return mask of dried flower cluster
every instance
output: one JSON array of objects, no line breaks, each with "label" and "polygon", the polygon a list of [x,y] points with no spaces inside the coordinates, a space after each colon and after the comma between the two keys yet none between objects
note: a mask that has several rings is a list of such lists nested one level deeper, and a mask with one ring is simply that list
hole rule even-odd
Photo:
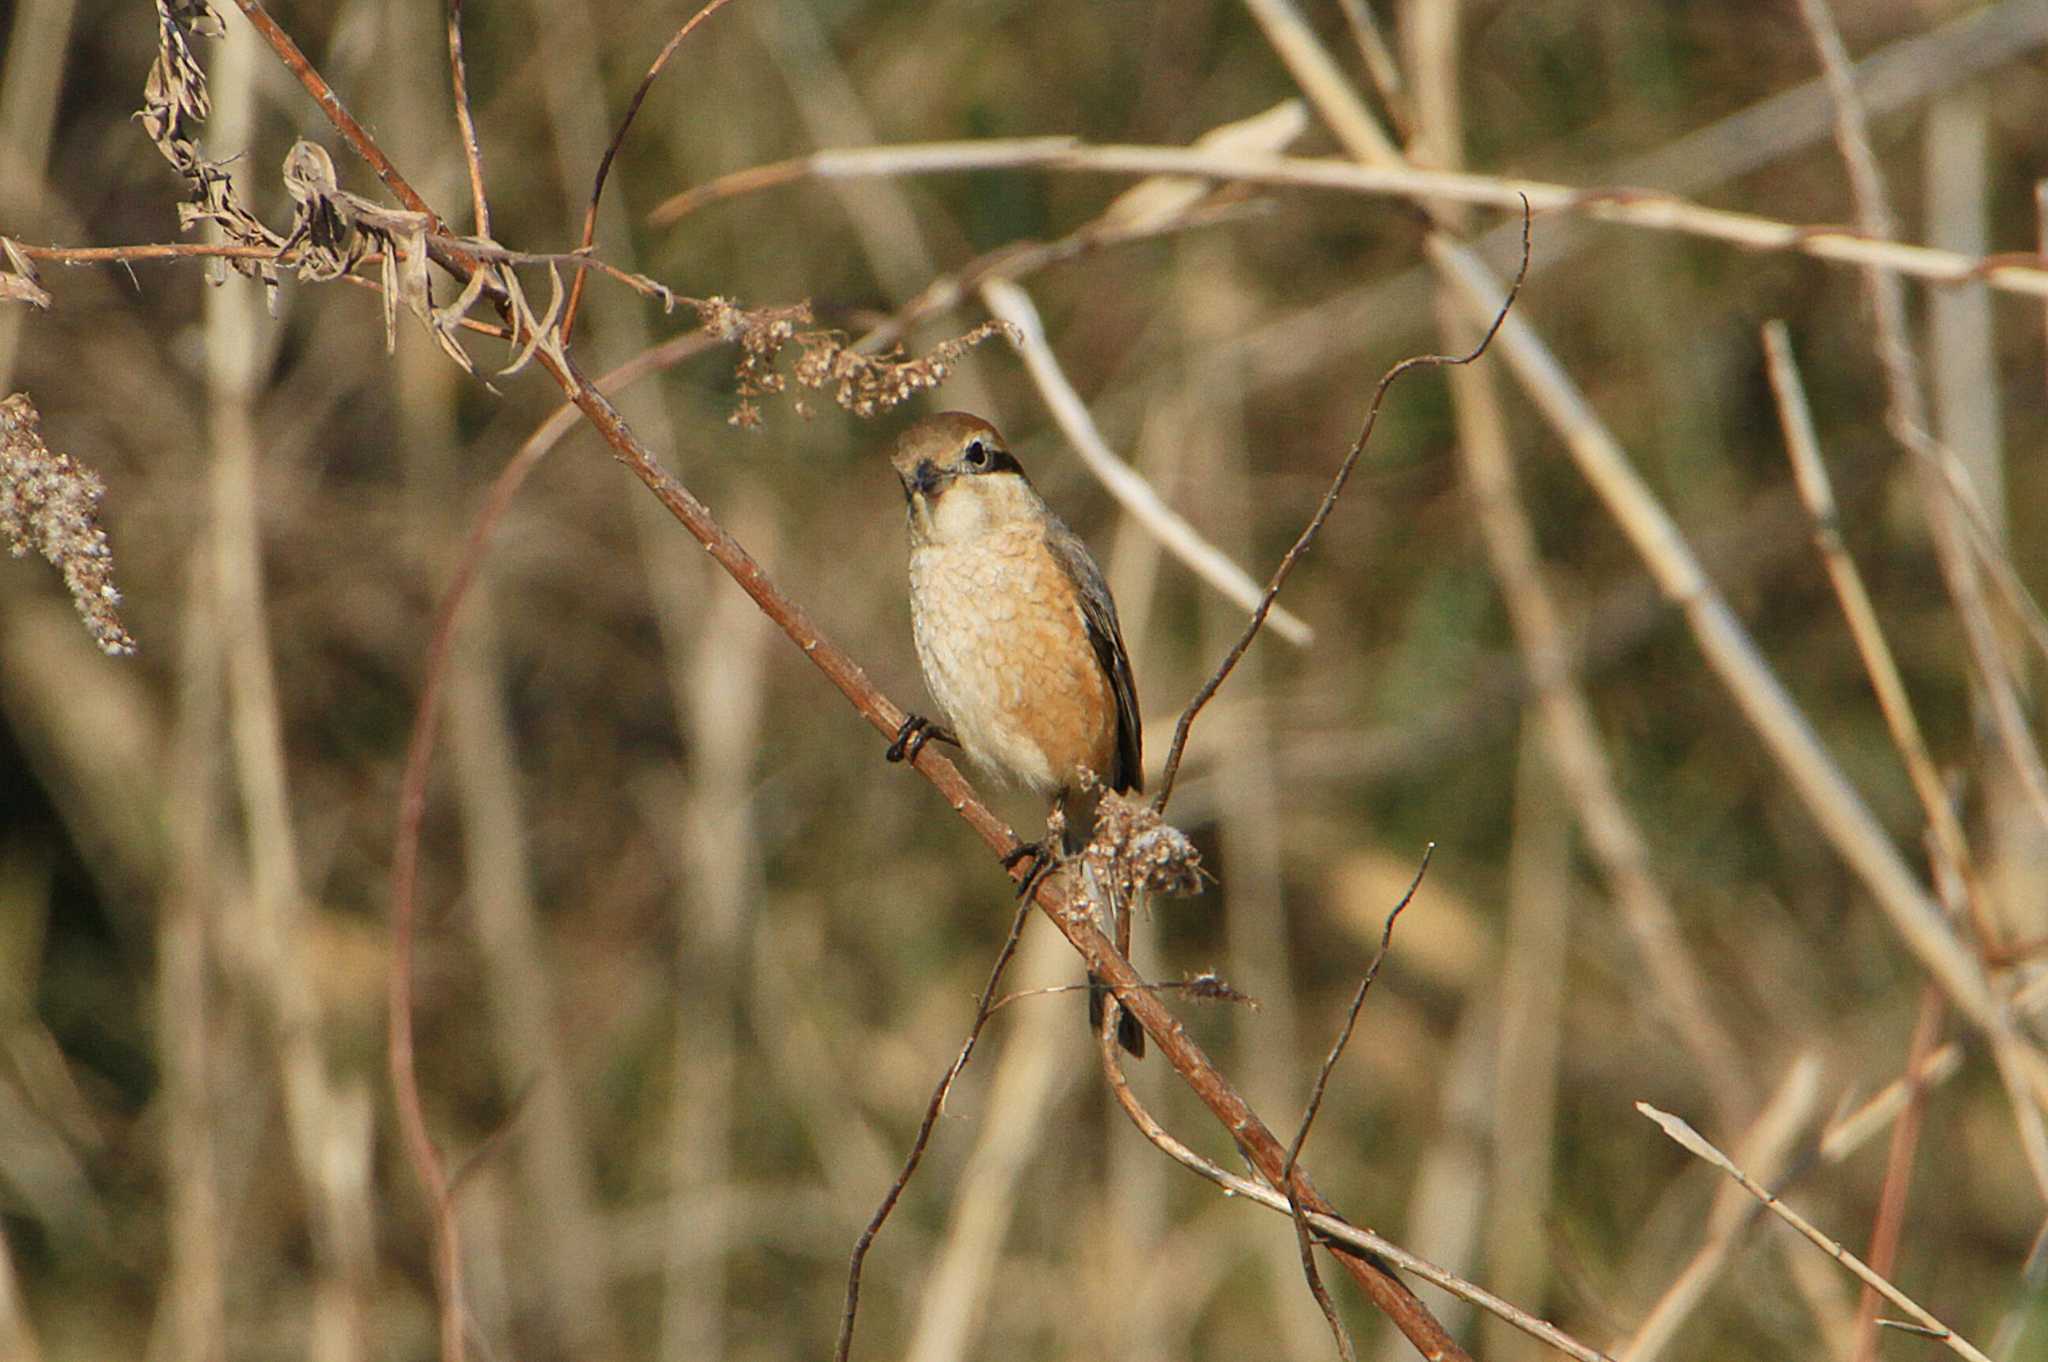
[{"label": "dried flower cluster", "polygon": [[1094,835],[1082,854],[1100,883],[1125,902],[1133,902],[1140,893],[1182,896],[1200,893],[1202,876],[1199,853],[1187,835],[1163,821],[1159,813],[1146,802],[1105,790],[1097,807]]},{"label": "dried flower cluster", "polygon": [[739,399],[729,423],[745,429],[758,429],[762,418],[754,399],[784,392],[788,381],[774,366],[780,351],[798,335],[797,327],[814,321],[808,304],[746,309],[726,298],[715,296],[706,300],[691,300],[706,331],[722,342],[739,345],[742,353],[735,373]]},{"label": "dried flower cluster", "polygon": [[804,386],[820,390],[832,384],[834,399],[842,408],[865,418],[890,409],[917,393],[937,386],[946,378],[961,355],[991,335],[1001,333],[1016,343],[1019,338],[1010,323],[991,320],[956,338],[943,341],[925,355],[906,359],[899,347],[880,355],[863,354],[847,346],[844,336],[830,331],[797,336],[796,341],[804,350],[795,367],[796,378]]},{"label": "dried flower cluster", "polygon": [[19,557],[36,550],[59,569],[91,634],[105,652],[115,655],[132,653],[136,645],[115,612],[121,596],[113,584],[111,556],[97,511],[105,489],[99,477],[67,455],[51,452],[42,439],[39,416],[26,394],[15,394],[0,402],[0,532],[4,532],[12,555]]},{"label": "dried flower cluster", "polygon": [[738,344],[743,352],[736,371],[739,400],[729,421],[746,430],[760,427],[762,417],[754,399],[787,391],[788,379],[774,366],[782,350],[793,343],[801,351],[793,371],[798,384],[819,391],[831,386],[836,404],[860,417],[872,417],[945,380],[962,354],[997,332],[1016,340],[1014,329],[1006,322],[990,320],[961,336],[944,341],[922,356],[906,359],[900,347],[875,356],[855,350],[841,331],[798,329],[814,321],[808,304],[746,309],[723,297],[692,301],[706,329],[722,341]]}]

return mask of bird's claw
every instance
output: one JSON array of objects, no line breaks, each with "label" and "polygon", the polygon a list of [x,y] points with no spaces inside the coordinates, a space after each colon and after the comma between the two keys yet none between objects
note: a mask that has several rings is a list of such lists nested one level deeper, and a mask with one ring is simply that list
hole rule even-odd
[{"label": "bird's claw", "polygon": [[958,739],[951,731],[921,715],[911,714],[904,719],[893,742],[885,751],[885,760],[892,763],[901,762],[914,763],[918,755],[929,741],[936,739],[958,746]]},{"label": "bird's claw", "polygon": [[1042,842],[1021,843],[1003,856],[1001,863],[1006,870],[1013,870],[1019,863],[1029,860],[1032,864],[1020,882],[1016,894],[1018,901],[1030,898],[1047,877],[1059,866],[1061,859],[1057,853],[1051,850],[1049,844]]}]

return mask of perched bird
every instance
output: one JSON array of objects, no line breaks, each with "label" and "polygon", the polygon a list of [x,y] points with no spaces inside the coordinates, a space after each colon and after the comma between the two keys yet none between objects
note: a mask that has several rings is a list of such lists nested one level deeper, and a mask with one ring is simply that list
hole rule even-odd
[{"label": "perched bird", "polygon": [[[1142,744],[1135,688],[1114,605],[1103,575],[1084,545],[1044,503],[993,425],[970,414],[949,411],[919,421],[898,438],[891,455],[908,503],[910,597],[915,643],[928,687],[945,715],[950,732],[917,715],[907,720],[888,756],[911,760],[931,737],[956,742],[976,764],[1049,800],[1064,820],[1064,850],[1070,854],[1085,846],[1097,796],[1084,789],[1082,771],[1091,772],[1101,788],[1122,792],[1142,789]],[[1117,1017],[1118,1040],[1133,1055],[1143,1056],[1144,1032],[1129,1015]],[[1053,864],[1053,848],[1043,844],[1018,849],[1009,864],[1032,854],[1040,871]],[[1091,978],[1090,1019],[1099,1026],[1108,992]],[[1122,949],[1128,949],[1128,919],[1108,924]]]}]

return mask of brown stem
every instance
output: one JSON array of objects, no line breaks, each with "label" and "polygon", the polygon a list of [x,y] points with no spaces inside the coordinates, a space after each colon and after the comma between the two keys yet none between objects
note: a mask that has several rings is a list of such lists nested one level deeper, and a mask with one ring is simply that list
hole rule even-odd
[{"label": "brown stem", "polygon": [[470,182],[475,236],[486,239],[491,237],[491,224],[480,145],[469,100],[461,27],[463,0],[450,0],[447,26],[453,100]]},{"label": "brown stem", "polygon": [[[710,0],[682,24],[656,57],[630,99],[626,112],[601,158],[595,176],[581,236],[581,249],[587,251],[593,248],[599,205],[610,168],[649,89],[680,45],[701,22],[727,4],[730,0]],[[560,326],[561,341],[566,346],[573,332],[586,280],[580,271],[573,279]]]},{"label": "brown stem", "polygon": [[[540,346],[533,355],[628,468],[880,734],[894,738],[905,713],[876,689],[852,657],[831,643],[694,496],[659,465],[606,396],[583,376],[572,357]],[[1096,926],[1091,911],[1070,901],[1062,884],[1040,884],[1035,901],[1154,1040],[1161,1054],[1231,1134],[1262,1175],[1312,1213],[1336,1214],[1298,1168],[1287,1177],[1286,1150]],[[409,746],[408,763],[423,774],[400,793],[401,845],[394,850],[394,952],[390,1047],[394,1086],[398,1089],[409,1154],[446,1227],[435,1257],[442,1281],[443,1359],[461,1358],[460,1317],[450,1290],[456,1280],[452,1217],[445,1216],[446,1177],[421,1116],[413,1066],[410,999],[412,922],[411,885],[417,859],[417,829],[424,810],[424,769],[437,726],[432,709],[424,709]],[[1468,1357],[1426,1307],[1381,1259],[1346,1245],[1331,1250],[1373,1301],[1430,1362],[1462,1361]],[[409,209],[432,213],[257,0],[235,2],[345,137]],[[1006,854],[1020,845],[1012,832],[983,805],[957,768],[929,747],[913,763],[993,850]],[[465,279],[479,263],[459,247],[436,248],[435,260]],[[444,620],[435,646],[448,645]],[[409,826],[414,843],[409,850],[402,844]]]}]

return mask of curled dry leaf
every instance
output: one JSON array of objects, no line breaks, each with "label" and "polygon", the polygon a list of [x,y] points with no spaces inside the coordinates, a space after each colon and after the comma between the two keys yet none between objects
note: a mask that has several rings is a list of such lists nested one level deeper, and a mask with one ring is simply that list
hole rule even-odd
[{"label": "curled dry leaf", "polygon": [[116,655],[133,653],[136,645],[116,613],[121,596],[113,583],[113,562],[97,512],[105,487],[94,473],[68,455],[51,452],[42,439],[39,415],[26,394],[15,394],[0,402],[0,528],[14,557],[37,551],[59,570],[90,633],[105,653]]},{"label": "curled dry leaf", "polygon": [[[196,126],[211,112],[204,72],[192,51],[192,36],[221,37],[225,30],[205,0],[156,0],[158,23],[158,52],[145,82],[144,105],[137,116],[148,136],[170,163],[190,184],[190,199],[177,207],[181,231],[203,222],[217,223],[226,238],[235,244],[281,248],[285,241],[241,205],[225,165],[202,156],[195,140]],[[236,259],[229,263],[240,272],[263,281],[273,308],[279,275],[276,263],[262,259]]]},{"label": "curled dry leaf", "polygon": [[0,235],[0,251],[4,253],[11,269],[0,272],[0,301],[12,301],[23,302],[38,308],[47,309],[52,305],[51,296],[42,288],[32,260],[9,238]]}]

